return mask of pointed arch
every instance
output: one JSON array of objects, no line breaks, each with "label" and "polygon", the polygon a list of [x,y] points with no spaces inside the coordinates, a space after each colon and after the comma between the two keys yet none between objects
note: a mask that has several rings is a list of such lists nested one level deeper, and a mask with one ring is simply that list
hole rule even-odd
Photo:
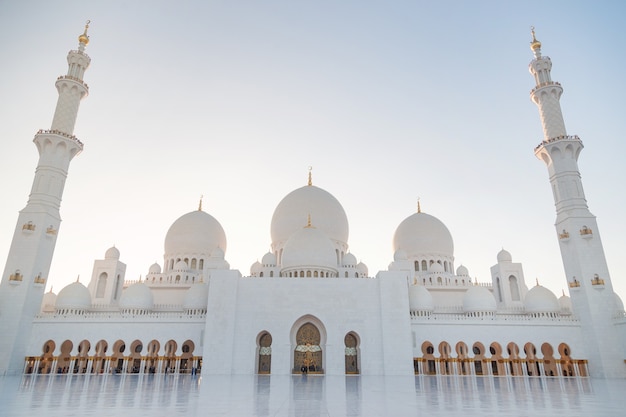
[{"label": "pointed arch", "polygon": [[305,315],[295,321],[290,333],[292,358],[293,367],[292,372],[297,373],[303,372],[324,373],[325,353],[325,349],[327,337],[327,332],[322,322],[316,317],[312,315]]}]

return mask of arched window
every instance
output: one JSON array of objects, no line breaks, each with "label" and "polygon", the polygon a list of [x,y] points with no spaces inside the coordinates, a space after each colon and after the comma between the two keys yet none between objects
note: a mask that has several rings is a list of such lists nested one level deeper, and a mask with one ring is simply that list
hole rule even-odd
[{"label": "arched window", "polygon": [[498,298],[499,302],[503,302],[502,292],[501,285],[499,277],[497,277],[496,280],[496,284],[497,288]]},{"label": "arched window", "polygon": [[199,269],[203,269],[204,265],[204,259],[200,259],[199,262]]},{"label": "arched window", "polygon": [[421,270],[423,271],[427,271],[428,269],[427,262],[426,260],[422,260],[421,265]]},{"label": "arched window", "polygon": [[106,284],[108,276],[107,272],[102,272],[104,273],[101,273],[98,279],[96,293],[96,298],[103,298],[105,295]]},{"label": "arched window", "polygon": [[511,275],[510,277],[509,275],[509,283],[511,294],[511,299],[514,301],[520,301],[520,293],[517,279],[515,276]]},{"label": "arched window", "polygon": [[419,261],[416,260],[414,263],[414,269],[415,271],[419,271]]}]

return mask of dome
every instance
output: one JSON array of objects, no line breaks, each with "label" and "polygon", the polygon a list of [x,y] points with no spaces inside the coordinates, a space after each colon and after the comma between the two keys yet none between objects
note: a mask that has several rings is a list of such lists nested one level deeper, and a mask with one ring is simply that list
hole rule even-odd
[{"label": "dome", "polygon": [[308,226],[301,229],[297,232],[286,242],[283,253],[282,260],[282,264],[283,268],[296,267],[326,267],[336,269],[337,265],[337,260],[334,246],[326,234],[322,230]]},{"label": "dome", "polygon": [[398,227],[395,232],[393,240],[393,251],[404,250],[409,258],[419,257],[421,255],[442,255],[448,257],[453,257],[453,242],[451,234],[445,225],[438,219],[430,215],[420,212],[418,212],[406,218]]},{"label": "dome", "polygon": [[394,261],[403,261],[408,260],[407,252],[402,249],[399,249],[394,252]]},{"label": "dome", "polygon": [[53,312],[55,311],[55,307],[57,296],[56,294],[51,291],[45,293],[42,299],[41,307],[41,311],[44,312]]},{"label": "dome", "polygon": [[556,296],[548,289],[539,285],[537,285],[530,290],[529,290],[524,299],[524,306],[527,313],[559,312],[561,307],[560,306]]},{"label": "dome", "polygon": [[496,312],[496,301],[493,295],[486,287],[478,286],[471,286],[466,292],[463,298],[463,309],[465,313],[478,312]]},{"label": "dome", "polygon": [[613,295],[613,304],[614,308],[613,311],[619,313],[625,312],[624,311],[624,305],[621,299],[618,294],[614,292]]},{"label": "dome", "polygon": [[161,272],[161,268],[159,264],[157,263],[155,263],[150,266],[149,271],[150,274],[160,274]]},{"label": "dome", "polygon": [[223,251],[222,248],[218,247],[211,252],[210,257],[213,258],[220,259],[224,259],[225,255],[224,249]]},{"label": "dome", "polygon": [[434,303],[433,298],[429,291],[422,285],[411,285],[409,288],[409,295],[410,311],[434,311]]},{"label": "dome", "polygon": [[512,262],[512,258],[511,254],[507,251],[503,249],[498,253],[497,258],[498,263],[503,262]]},{"label": "dome", "polygon": [[186,271],[188,270],[188,266],[186,262],[182,260],[181,260],[177,262],[176,263],[173,269],[176,271]]},{"label": "dome", "polygon": [[121,309],[129,309],[152,310],[153,306],[153,296],[149,287],[142,282],[138,282],[129,286],[123,291],[119,301],[119,305]]},{"label": "dome", "polygon": [[309,215],[310,215],[315,227],[323,231],[332,240],[346,246],[349,234],[348,220],[344,209],[336,198],[326,191],[313,185],[307,185],[293,191],[283,198],[274,211],[271,223],[271,232],[272,244],[274,249],[286,244],[287,240],[295,233],[299,231],[306,222]]},{"label": "dome", "polygon": [[570,312],[572,311],[572,307],[571,298],[564,294],[558,299],[559,306],[561,311],[566,311]]},{"label": "dome", "polygon": [[356,267],[358,272],[364,276],[368,276],[368,267],[363,262],[359,262]]},{"label": "dome", "polygon": [[165,251],[165,257],[167,258],[176,254],[202,255],[209,256],[218,247],[225,251],[227,246],[226,237],[223,228],[215,218],[201,210],[197,210],[186,214],[177,219],[169,229],[166,235],[164,247]]},{"label": "dome", "polygon": [[349,267],[348,266],[352,267],[356,266],[357,262],[357,260],[355,256],[351,253],[348,253],[344,255],[343,260],[343,266]]},{"label": "dome", "polygon": [[184,298],[183,304],[183,308],[187,310],[194,309],[207,309],[209,287],[208,284],[203,283],[199,283],[191,286],[187,291]]},{"label": "dome", "polygon": [[91,306],[91,297],[88,289],[80,282],[75,282],[68,285],[61,290],[57,296],[55,306],[56,310],[67,309],[89,309]]},{"label": "dome", "polygon": [[268,266],[271,267],[276,266],[277,261],[276,260],[276,256],[272,253],[271,252],[267,252],[263,257],[261,262],[264,266]]},{"label": "dome", "polygon": [[469,276],[469,274],[468,270],[465,266],[461,265],[457,268],[456,273],[456,275],[459,276]]},{"label": "dome", "polygon": [[105,259],[113,259],[118,260],[120,257],[120,253],[118,249],[114,246],[110,248],[105,252]]},{"label": "dome", "polygon": [[251,275],[255,275],[262,271],[262,265],[260,262],[256,261],[251,265],[250,269]]}]

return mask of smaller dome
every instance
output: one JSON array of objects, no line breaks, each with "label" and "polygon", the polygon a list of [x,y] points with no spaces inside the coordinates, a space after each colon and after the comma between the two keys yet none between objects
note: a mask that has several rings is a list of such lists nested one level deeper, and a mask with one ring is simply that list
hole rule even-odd
[{"label": "smaller dome", "polygon": [[225,253],[223,249],[220,247],[216,247],[211,253],[211,258],[224,259],[225,255]]},{"label": "smaller dome", "polygon": [[356,267],[358,272],[362,275],[364,276],[368,276],[368,267],[363,262],[359,262]]},{"label": "smaller dome", "polygon": [[469,276],[469,272],[467,268],[465,266],[461,265],[457,268],[456,273],[456,275],[459,276]]},{"label": "smaller dome", "polygon": [[495,312],[497,306],[496,301],[492,293],[485,287],[476,285],[470,287],[466,292],[463,298],[463,309],[465,313],[478,312]]},{"label": "smaller dome", "polygon": [[548,289],[542,286],[538,285],[529,290],[524,299],[524,306],[527,313],[537,313],[556,312],[560,311],[560,306],[557,297]]},{"label": "smaller dome", "polygon": [[91,297],[88,289],[80,282],[75,282],[68,285],[60,291],[56,298],[55,306],[56,310],[67,309],[89,309],[91,306]]},{"label": "smaller dome", "polygon": [[105,252],[105,259],[113,259],[118,260],[120,257],[120,251],[114,246],[110,248]]},{"label": "smaller dome", "polygon": [[408,260],[408,256],[405,250],[401,249],[399,249],[394,252],[394,261],[401,261]]},{"label": "smaller dome", "polygon": [[161,269],[160,265],[157,263],[155,263],[151,265],[149,269],[149,274],[160,274],[162,270]]},{"label": "smaller dome", "polygon": [[179,271],[186,271],[188,270],[188,266],[186,262],[182,260],[180,261],[178,261],[174,266],[174,270]]},{"label": "smaller dome", "polygon": [[434,309],[434,303],[433,298],[429,291],[422,285],[411,285],[409,288],[409,295],[410,311],[427,311],[432,312]]},{"label": "smaller dome", "polygon": [[41,307],[41,311],[44,312],[53,312],[55,311],[55,307],[57,295],[51,291],[48,291],[50,292],[45,293],[42,299]]},{"label": "smaller dome", "polygon": [[561,311],[571,312],[572,310],[572,305],[570,297],[564,294],[558,300],[559,305]]},{"label": "smaller dome", "polygon": [[129,309],[152,310],[153,306],[153,296],[149,287],[142,282],[138,282],[127,287],[122,293],[119,303],[120,309]]},{"label": "smaller dome", "polygon": [[357,260],[355,256],[351,253],[348,253],[344,255],[343,260],[343,266],[348,267],[352,267],[356,266],[357,262]]},{"label": "smaller dome", "polygon": [[613,304],[614,308],[613,311],[619,313],[623,313],[624,311],[624,305],[621,299],[618,294],[614,292],[613,295]]},{"label": "smaller dome", "polygon": [[196,309],[207,309],[209,287],[208,284],[202,283],[198,283],[191,286],[187,291],[184,298],[183,304],[183,308],[187,310]]},{"label": "smaller dome", "polygon": [[498,263],[503,262],[512,262],[512,257],[510,253],[504,249],[503,249],[498,253],[497,258]]},{"label": "smaller dome", "polygon": [[265,266],[272,267],[276,266],[276,257],[273,253],[269,252],[267,252],[263,257],[261,263]]},{"label": "smaller dome", "polygon": [[251,275],[255,275],[261,272],[262,268],[262,264],[260,262],[256,261],[250,266]]},{"label": "smaller dome", "polygon": [[429,266],[428,272],[435,273],[443,273],[445,272],[444,267],[439,263],[435,262]]}]

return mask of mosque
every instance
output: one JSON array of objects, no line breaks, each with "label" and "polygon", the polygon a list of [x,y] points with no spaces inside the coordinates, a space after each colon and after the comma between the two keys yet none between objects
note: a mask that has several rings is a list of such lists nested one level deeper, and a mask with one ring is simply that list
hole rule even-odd
[{"label": "mosque", "polygon": [[529,95],[538,108],[545,136],[534,152],[547,166],[557,212],[555,236],[559,241],[569,293],[558,298],[548,288],[526,282],[522,267],[506,249],[498,253],[489,282],[477,282],[463,265],[455,266],[453,235],[439,219],[418,209],[399,224],[393,235],[393,251],[388,269],[374,274],[350,252],[348,218],[338,199],[309,179],[279,202],[271,220],[271,249],[245,273],[229,268],[226,234],[218,220],[201,208],[183,215],[172,224],[164,239],[163,263],[149,266],[145,278],[135,281],[125,279],[126,265],[117,247],[106,250],[102,259],[95,260],[89,284],[72,283],[56,294],[44,291],[60,224],[60,205],[70,162],[84,147],[73,132],[80,101],[89,93],[83,78],[89,65],[87,25],[78,39],[78,49],[68,52],[68,73],[57,78],[58,102],[50,130],[39,130],[33,139],[40,156],[27,206],[20,211],[0,286],[0,374],[104,374],[119,373],[260,374],[467,375],[541,377],[626,377],[626,316],[621,299],[614,293],[596,221],[587,206],[577,162],[583,146],[580,137],[566,133],[559,101],[564,88],[551,79],[551,59],[541,54],[541,44],[532,32],[531,49],[534,55],[529,67],[536,85]]}]

